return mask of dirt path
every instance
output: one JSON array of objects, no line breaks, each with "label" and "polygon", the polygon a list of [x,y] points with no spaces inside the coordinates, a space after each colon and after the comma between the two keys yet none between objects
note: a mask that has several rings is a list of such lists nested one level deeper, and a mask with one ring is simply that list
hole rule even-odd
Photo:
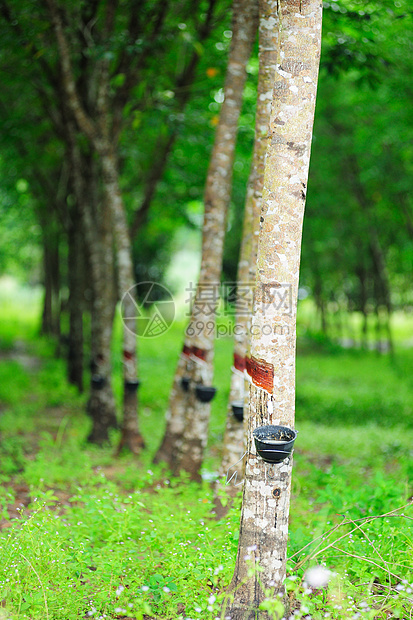
[{"label": "dirt path", "polygon": [[25,369],[31,372],[38,370],[42,364],[42,360],[38,357],[29,353],[26,344],[22,341],[16,340],[13,345],[13,349],[0,349],[0,362],[5,362],[10,361],[17,362]]}]

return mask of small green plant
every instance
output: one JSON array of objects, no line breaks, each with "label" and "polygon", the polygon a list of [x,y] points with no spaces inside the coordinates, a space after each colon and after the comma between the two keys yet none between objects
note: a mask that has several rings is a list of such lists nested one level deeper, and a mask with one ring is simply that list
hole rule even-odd
[{"label": "small green plant", "polygon": [[267,612],[271,620],[281,620],[285,611],[285,607],[281,600],[276,598],[271,598],[271,592],[265,592],[266,597],[265,600],[259,605],[259,609]]},{"label": "small green plant", "polygon": [[151,595],[155,603],[159,602],[165,595],[171,593],[169,592],[176,593],[178,590],[177,586],[170,578],[166,578],[159,574],[155,574],[150,576],[146,583],[142,587],[142,591],[147,592]]}]

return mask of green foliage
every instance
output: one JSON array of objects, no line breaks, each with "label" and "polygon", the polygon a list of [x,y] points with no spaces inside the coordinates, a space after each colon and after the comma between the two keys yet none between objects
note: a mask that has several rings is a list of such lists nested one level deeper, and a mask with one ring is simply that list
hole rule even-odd
[{"label": "green foliage", "polygon": [[[33,267],[39,262],[39,251],[38,246],[40,239],[40,230],[33,212],[33,203],[32,198],[24,185],[20,185],[26,181],[20,179],[16,184],[16,188],[10,188],[9,191],[0,190],[0,228],[8,233],[2,236],[2,241],[0,245],[0,276],[6,273],[16,275],[21,278],[35,280],[37,275]],[[3,177],[3,169],[4,163],[0,158],[0,170]]]}]

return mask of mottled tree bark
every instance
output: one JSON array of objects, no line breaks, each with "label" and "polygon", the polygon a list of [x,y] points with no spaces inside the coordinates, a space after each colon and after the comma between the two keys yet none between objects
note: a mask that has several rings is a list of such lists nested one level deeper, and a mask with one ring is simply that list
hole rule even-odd
[{"label": "mottled tree bark", "polygon": [[[189,383],[189,379],[192,375],[192,363],[191,346],[189,343],[184,345],[183,350],[179,358],[169,399],[169,406],[166,417],[167,422],[166,427],[162,441],[154,458],[155,463],[163,461],[168,464],[171,470],[174,470],[177,462],[179,446],[183,435],[185,423],[185,414],[187,403],[189,389],[192,389]],[[183,380],[188,380],[187,387],[184,389]]]},{"label": "mottled tree bark", "polygon": [[263,0],[260,6],[259,29],[259,74],[258,79],[254,150],[245,206],[243,230],[240,255],[238,266],[236,312],[234,335],[234,363],[232,371],[228,410],[223,446],[223,452],[220,472],[223,476],[231,466],[231,475],[237,472],[237,480],[241,479],[243,472],[243,462],[238,462],[245,450],[245,439],[244,424],[233,415],[232,402],[244,403],[244,419],[249,417],[249,400],[246,396],[244,370],[250,339],[250,328],[253,305],[253,294],[259,233],[265,158],[268,141],[268,130],[278,45],[278,28],[268,27],[269,19],[278,20],[278,13],[272,13],[272,5]]},{"label": "mottled tree bark", "polygon": [[106,198],[110,209],[116,246],[118,281],[123,308],[123,368],[124,390],[122,432],[118,453],[125,447],[136,455],[144,445],[143,439],[139,430],[137,412],[138,406],[137,391],[138,387],[137,374],[137,350],[136,319],[136,307],[135,282],[133,273],[132,252],[125,210],[119,186],[119,176],[115,154],[110,150],[108,144],[108,151],[104,150],[101,157]]},{"label": "mottled tree bark", "polygon": [[87,406],[87,410],[92,420],[92,428],[87,441],[101,445],[109,441],[109,430],[118,426],[116,415],[116,407],[112,387],[112,374],[111,349],[116,298],[114,286],[113,251],[113,237],[110,229],[108,214],[103,211],[100,224],[104,228],[97,232],[97,223],[87,205],[83,215],[83,225],[87,244],[88,260],[91,270],[92,305],[91,310],[91,376],[90,395]]},{"label": "mottled tree bark", "polygon": [[[181,469],[187,471],[193,480],[200,480],[200,469],[207,437],[210,409],[210,404],[197,399],[195,385],[212,386],[215,327],[215,316],[218,300],[218,290],[222,266],[223,247],[228,208],[231,192],[233,159],[243,92],[246,76],[246,64],[250,56],[256,33],[258,14],[256,2],[249,0],[234,0],[232,38],[224,90],[225,99],[222,106],[207,177],[204,198],[204,217],[201,268],[190,321],[186,332],[185,345],[190,354],[182,357],[179,362],[169,403],[166,432],[156,459],[166,452],[166,447],[171,446],[171,455],[167,457],[173,471],[177,472]],[[190,379],[188,393],[183,390],[180,381],[182,374]],[[180,437],[175,443],[171,442],[172,432],[175,436],[179,432]]]},{"label": "mottled tree bark", "polygon": [[[267,464],[256,455],[252,433],[255,428],[268,424],[280,424],[294,428],[296,315],[301,237],[312,134],[321,40],[321,6],[319,0],[279,0],[273,4],[279,12],[279,48],[273,95],[270,129],[271,142],[267,151],[264,180],[262,223],[260,232],[257,265],[257,282],[250,358],[247,362],[250,378],[250,407],[246,468],[239,544],[235,571],[231,586],[235,598],[226,613],[232,620],[269,619],[267,612],[258,610],[266,589],[282,594],[285,575],[292,462],[291,457],[278,464]],[[247,568],[257,564],[263,571],[249,575]]]},{"label": "mottled tree bark", "polygon": [[87,245],[88,259],[92,274],[91,345],[91,377],[90,396],[87,408],[93,424],[88,440],[94,443],[101,444],[109,442],[109,428],[117,428],[116,407],[112,387],[112,370],[111,351],[114,317],[117,299],[115,284],[113,234],[109,209],[105,201],[101,199],[97,166],[91,153],[83,164],[83,175],[86,170],[86,200],[83,204],[83,220],[84,234]]}]

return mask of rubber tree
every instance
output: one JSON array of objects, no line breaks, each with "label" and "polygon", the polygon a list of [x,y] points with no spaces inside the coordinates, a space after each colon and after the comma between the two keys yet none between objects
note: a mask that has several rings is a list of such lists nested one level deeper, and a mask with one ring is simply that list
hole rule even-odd
[{"label": "rubber tree", "polygon": [[60,273],[59,236],[58,229],[55,223],[49,215],[48,221],[43,221],[42,226],[44,286],[45,291],[43,305],[41,330],[42,334],[52,335],[58,337],[60,336]]},{"label": "rubber tree", "polygon": [[92,378],[87,410],[92,420],[92,427],[88,440],[94,443],[103,444],[109,441],[109,429],[117,425],[115,403],[111,381],[111,359],[109,353],[111,349],[113,321],[117,297],[115,287],[113,256],[113,238],[107,204],[98,198],[98,189],[93,181],[95,177],[92,167],[96,165],[91,154],[83,152],[76,138],[76,129],[67,107],[63,102],[62,111],[63,124],[66,131],[67,158],[70,163],[73,191],[80,220],[90,276],[91,302],[91,366]]},{"label": "rubber tree", "polygon": [[[116,250],[118,283],[120,294],[126,294],[123,303],[125,317],[135,316],[134,282],[131,245],[125,210],[120,189],[116,145],[111,134],[110,85],[109,59],[106,54],[99,62],[99,78],[95,95],[96,118],[92,118],[84,105],[79,93],[73,69],[68,37],[65,33],[59,8],[55,0],[45,0],[49,10],[52,25],[58,47],[62,86],[68,108],[76,123],[77,127],[89,142],[90,146],[99,159],[103,189],[110,216]],[[123,367],[124,389],[122,435],[120,448],[126,446],[134,453],[139,452],[143,445],[143,440],[138,427],[137,410],[137,362],[136,331],[130,322],[124,321],[123,336]],[[108,38],[112,32],[115,15],[115,5],[107,7],[104,28]]]},{"label": "rubber tree", "polygon": [[278,19],[278,15],[273,15],[271,3],[266,0],[260,0],[259,31],[259,66],[254,149],[245,205],[241,247],[237,273],[237,289],[233,363],[226,426],[223,444],[223,452],[220,471],[223,476],[231,467],[231,476],[238,472],[238,479],[242,476],[243,463],[239,461],[244,451],[244,424],[233,415],[232,403],[243,403],[244,419],[248,418],[248,391],[244,389],[245,379],[245,360],[250,344],[250,327],[253,304],[253,298],[263,185],[265,158],[268,141],[268,133],[274,77],[278,46],[278,30],[268,26],[272,19]]},{"label": "rubber tree", "polygon": [[[210,410],[210,402],[202,402],[196,398],[196,385],[212,387],[215,326],[215,315],[219,298],[219,285],[222,267],[223,250],[228,208],[231,194],[234,153],[246,74],[246,65],[250,57],[256,34],[258,15],[257,2],[249,0],[235,0],[233,6],[232,37],[224,89],[224,98],[216,131],[214,145],[209,165],[204,195],[204,216],[200,275],[193,300],[192,313],[185,335],[185,342],[177,367],[170,396],[166,429],[162,442],[154,461],[165,460],[176,474],[181,469],[188,471],[192,479],[199,480],[204,448],[206,444]],[[187,381],[186,385],[181,382],[183,378]]]},{"label": "rubber tree", "polygon": [[83,323],[85,282],[83,265],[84,265],[85,250],[83,240],[82,230],[80,225],[81,217],[77,202],[75,200],[68,210],[67,238],[68,252],[68,281],[69,297],[68,301],[69,319],[68,350],[67,354],[68,376],[68,381],[77,387],[81,393],[83,390],[84,346],[84,336]]},{"label": "rubber tree", "polygon": [[[269,464],[257,456],[253,439],[254,428],[269,424],[279,424],[294,428],[295,387],[296,312],[302,227],[306,194],[320,55],[322,8],[319,0],[279,0],[272,3],[274,18],[269,17],[268,26],[279,29],[279,45],[274,83],[270,128],[270,140],[267,151],[264,176],[263,203],[257,260],[256,287],[252,331],[251,354],[247,360],[247,371],[250,378],[250,413],[248,427],[247,452],[239,543],[235,570],[231,585],[233,600],[227,613],[232,620],[260,619],[269,618],[267,612],[259,608],[265,597],[264,590],[273,592],[274,596],[284,592],[283,581],[285,577],[292,464],[290,457],[278,464]],[[262,569],[249,571],[252,565]]]}]

